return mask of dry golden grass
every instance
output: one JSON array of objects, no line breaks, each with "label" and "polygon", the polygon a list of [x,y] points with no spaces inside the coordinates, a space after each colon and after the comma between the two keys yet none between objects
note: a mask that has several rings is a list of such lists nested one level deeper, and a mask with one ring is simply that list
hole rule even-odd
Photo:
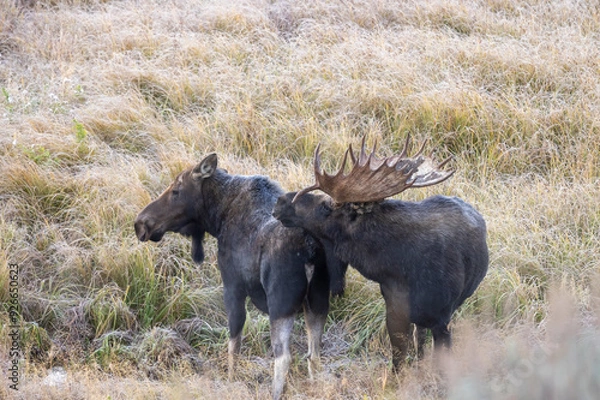
[{"label": "dry golden grass", "polygon": [[[206,263],[194,266],[186,239],[169,234],[159,246],[138,243],[131,226],[137,212],[164,189],[176,173],[216,150],[221,164],[232,173],[269,175],[291,191],[311,183],[311,153],[321,142],[327,167],[332,167],[348,143],[357,144],[362,136],[380,143],[382,154],[397,150],[408,133],[418,140],[429,138],[439,157],[454,154],[455,177],[440,186],[404,193],[401,197],[414,201],[436,193],[460,196],[477,207],[488,221],[491,269],[477,293],[457,312],[454,324],[456,344],[450,355],[434,362],[431,358],[391,375],[382,301],[377,286],[351,271],[345,298],[335,300],[325,333],[323,372],[311,383],[302,354],[307,346],[300,321],[294,329],[294,360],[288,387],[289,398],[412,398],[501,399],[594,398],[599,389],[598,284],[600,240],[600,9],[595,1],[561,0],[287,1],[77,0],[0,0],[0,267],[0,301],[9,301],[9,263],[19,263],[23,362],[20,392],[11,391],[7,378],[0,383],[0,399],[268,398],[270,381],[268,319],[251,308],[237,382],[226,381],[226,322],[213,240],[208,238]],[[8,366],[8,312],[1,308],[0,362]],[[54,386],[46,380],[52,367],[65,367],[67,380]]]}]

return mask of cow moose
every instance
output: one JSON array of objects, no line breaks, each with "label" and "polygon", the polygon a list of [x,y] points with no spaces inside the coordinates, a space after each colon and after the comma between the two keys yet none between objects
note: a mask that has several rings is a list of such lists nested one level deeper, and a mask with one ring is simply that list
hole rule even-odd
[{"label": "cow moose", "polygon": [[[320,344],[329,304],[329,293],[340,294],[344,286],[345,265],[334,258],[328,259],[323,249],[317,241],[300,228],[286,228],[271,215],[276,199],[285,193],[279,185],[264,176],[250,176],[232,175],[217,166],[217,155],[213,153],[204,158],[199,164],[180,173],[169,187],[155,200],[146,206],[138,215],[134,225],[139,241],[160,241],[166,232],[177,232],[192,239],[192,259],[199,264],[204,260],[203,241],[205,232],[217,238],[218,245],[217,260],[223,284],[225,306],[227,314],[230,339],[228,345],[229,379],[233,378],[235,359],[240,350],[242,330],[246,319],[245,300],[248,296],[256,307],[270,316],[271,343],[275,358],[272,391],[273,398],[278,399],[282,396],[291,359],[289,345],[295,314],[303,308],[307,327],[309,374],[319,361]],[[331,270],[340,272],[330,279]],[[333,264],[329,269],[326,265],[327,260]]]},{"label": "cow moose", "polygon": [[[323,246],[344,262],[349,263],[368,279],[379,283],[386,307],[386,324],[393,351],[393,364],[395,368],[407,357],[413,323],[416,327],[417,357],[422,357],[427,328],[432,332],[435,350],[451,345],[451,336],[448,326],[453,313],[476,289],[486,274],[488,266],[488,250],[486,242],[486,225],[482,216],[471,206],[456,197],[435,196],[416,203],[386,198],[408,189],[438,184],[451,176],[454,171],[441,170],[448,160],[436,166],[431,158],[422,155],[425,143],[414,157],[407,157],[408,138],[401,154],[385,158],[375,157],[375,149],[367,156],[364,139],[358,159],[350,145],[345,154],[340,169],[334,176],[321,171],[319,147],[315,150],[314,161],[315,184],[298,192],[287,193],[279,198],[272,214],[287,227],[301,227],[322,242]],[[354,164],[349,172],[345,171],[348,155]],[[318,188],[328,195],[307,193]]]}]

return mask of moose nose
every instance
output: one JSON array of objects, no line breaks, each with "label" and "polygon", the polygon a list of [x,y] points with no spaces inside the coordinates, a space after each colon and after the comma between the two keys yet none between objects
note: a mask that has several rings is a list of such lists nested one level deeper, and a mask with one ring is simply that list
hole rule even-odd
[{"label": "moose nose", "polygon": [[272,212],[273,217],[279,219],[286,204],[286,199],[285,195],[281,195],[277,200]]},{"label": "moose nose", "polygon": [[280,210],[276,205],[272,212],[272,216],[275,218],[277,218],[281,215],[281,211]]},{"label": "moose nose", "polygon": [[140,241],[144,242],[148,240],[150,236],[149,233],[151,231],[154,224],[153,220],[150,218],[146,218],[143,216],[138,216],[135,221],[134,224],[136,235]]}]

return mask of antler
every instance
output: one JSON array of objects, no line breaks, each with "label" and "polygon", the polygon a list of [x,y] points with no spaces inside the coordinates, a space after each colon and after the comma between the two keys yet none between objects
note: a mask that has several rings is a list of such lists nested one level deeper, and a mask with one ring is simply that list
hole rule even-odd
[{"label": "antler", "polygon": [[[299,191],[291,202],[295,202],[298,197],[308,192],[319,189],[328,194],[337,203],[366,202],[379,201],[399,193],[411,187],[424,187],[439,183],[450,177],[455,172],[441,170],[448,162],[451,157],[436,166],[431,158],[422,155],[426,142],[425,141],[418,152],[412,157],[406,156],[411,136],[407,136],[405,146],[400,154],[385,158],[379,158],[375,156],[376,142],[371,153],[367,155],[365,149],[365,137],[362,141],[360,153],[357,160],[350,144],[344,155],[341,167],[337,173],[333,175],[321,171],[320,144],[316,148],[314,158],[314,169],[316,184]],[[353,165],[351,170],[346,174],[344,172],[347,162],[349,154]]]}]

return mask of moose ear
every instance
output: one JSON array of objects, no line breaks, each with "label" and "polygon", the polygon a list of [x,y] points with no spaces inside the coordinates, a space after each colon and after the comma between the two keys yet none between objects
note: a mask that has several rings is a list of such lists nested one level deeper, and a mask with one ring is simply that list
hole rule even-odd
[{"label": "moose ear", "polygon": [[217,167],[217,157],[216,153],[212,153],[204,158],[192,171],[192,179],[195,180],[204,179],[209,177],[213,174]]}]

